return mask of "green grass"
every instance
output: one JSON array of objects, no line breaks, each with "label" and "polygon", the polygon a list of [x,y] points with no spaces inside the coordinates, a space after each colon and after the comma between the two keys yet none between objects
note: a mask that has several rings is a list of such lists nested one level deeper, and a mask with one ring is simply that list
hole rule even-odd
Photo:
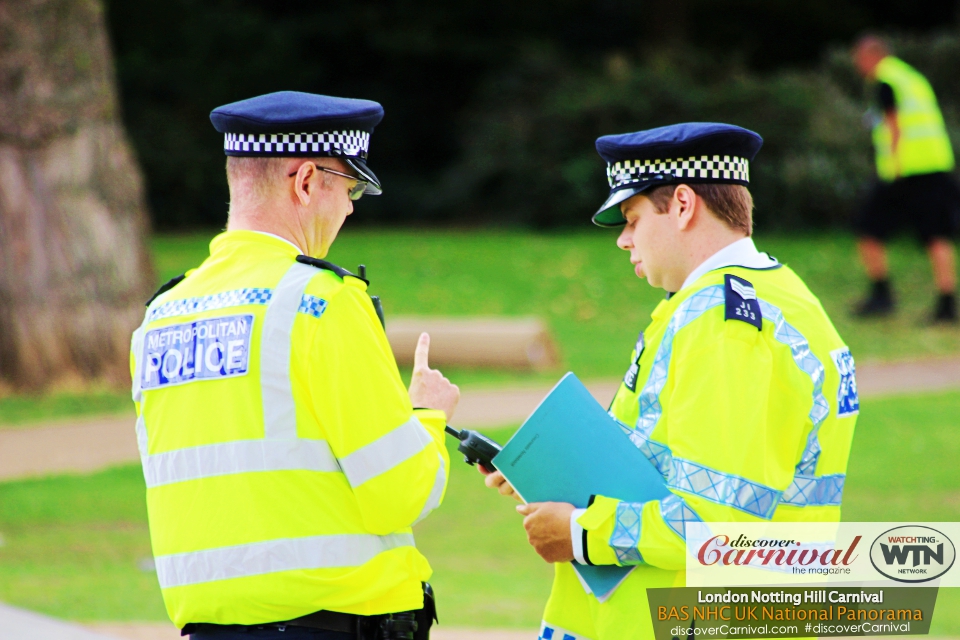
[{"label": "green grass", "polygon": [[[663,293],[635,277],[625,254],[614,247],[614,232],[598,230],[547,235],[518,231],[357,230],[347,227],[336,241],[329,259],[351,269],[363,261],[372,280],[371,292],[382,297],[387,319],[396,314],[538,316],[547,321],[558,342],[564,362],[556,370],[537,373],[512,371],[448,369],[444,372],[458,384],[469,386],[555,380],[564,370],[573,369],[581,378],[620,377],[637,333],[644,326]],[[929,268],[924,254],[910,242],[893,244],[890,264],[903,305],[897,318],[870,322],[853,322],[847,311],[864,290],[864,280],[856,259],[852,237],[838,234],[803,237],[766,236],[758,234],[757,244],[794,268],[817,294],[858,360],[925,357],[960,352],[960,329],[919,327],[931,301]],[[129,411],[125,393],[90,395],[62,395],[40,398],[0,398],[0,425],[23,425],[65,416]],[[200,264],[207,255],[211,233],[180,236],[160,235],[153,238],[153,253],[160,283]]]},{"label": "green grass", "polygon": [[[165,620],[155,575],[137,566],[150,555],[141,473],[138,467],[124,467],[89,476],[66,476],[0,484],[0,600],[61,617],[80,620]],[[553,572],[528,546],[513,502],[485,488],[476,470],[461,464],[455,452],[447,500],[438,511],[417,527],[418,547],[428,556],[436,572],[432,580],[438,592],[440,619],[445,626],[534,627],[538,624]],[[960,459],[960,438],[955,417],[960,414],[960,391],[933,395],[864,400],[855,438],[844,499],[845,521],[957,521],[960,517],[960,486],[957,481],[956,460]],[[960,588],[941,590],[932,635],[960,635]],[[487,432],[502,442],[510,435],[510,428]]]},{"label": "green grass", "polygon": [[[559,343],[564,360],[562,370],[572,369],[582,377],[621,376],[637,332],[647,324],[650,313],[664,294],[635,277],[626,253],[615,248],[615,232],[600,230],[554,234],[486,230],[464,231],[352,229],[348,227],[341,233],[327,258],[353,271],[360,262],[367,264],[372,293],[381,296],[387,319],[396,314],[539,316],[548,322]],[[796,270],[817,296],[858,359],[901,359],[960,352],[960,330],[920,326],[933,300],[933,288],[925,255],[916,245],[906,241],[892,244],[890,255],[891,271],[903,307],[895,318],[861,323],[849,318],[849,308],[864,293],[866,280],[857,261],[853,237],[842,234],[791,237],[759,235],[755,238],[759,246]],[[207,254],[208,236],[157,236],[153,252],[163,281],[199,264]],[[503,372],[463,372],[466,383],[502,380]],[[554,378],[556,371],[538,377]]]},{"label": "green grass", "polygon": [[14,396],[0,397],[0,429],[27,426],[41,422],[67,417],[89,416],[126,413],[133,414],[133,407],[129,393],[106,391],[84,393],[59,393],[41,396]]}]

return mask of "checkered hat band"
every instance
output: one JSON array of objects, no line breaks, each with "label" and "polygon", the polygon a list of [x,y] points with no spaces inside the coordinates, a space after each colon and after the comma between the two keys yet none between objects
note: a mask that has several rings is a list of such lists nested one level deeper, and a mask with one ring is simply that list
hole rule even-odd
[{"label": "checkered hat band", "polygon": [[622,160],[608,165],[607,171],[608,181],[612,190],[629,184],[642,183],[654,180],[661,180],[665,177],[682,178],[690,178],[748,183],[749,179],[749,161],[742,157],[713,155],[669,160]]},{"label": "checkered hat band", "polygon": [[289,134],[257,134],[225,133],[224,148],[226,152],[260,153],[274,155],[286,153],[323,153],[340,156],[366,158],[369,150],[370,133],[362,131],[330,131],[332,132]]}]

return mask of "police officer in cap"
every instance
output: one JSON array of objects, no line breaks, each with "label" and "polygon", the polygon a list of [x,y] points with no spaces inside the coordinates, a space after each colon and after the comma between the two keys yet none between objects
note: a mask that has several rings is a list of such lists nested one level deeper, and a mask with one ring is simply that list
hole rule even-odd
[{"label": "police officer in cap", "polygon": [[420,336],[411,386],[405,389],[364,278],[322,260],[360,196],[380,194],[381,185],[366,163],[371,134],[384,112],[375,102],[282,91],[226,105],[211,112],[213,126],[224,135],[230,202],[227,230],[212,240],[209,257],[197,268],[165,285],[149,304],[144,322],[132,337],[133,394],[138,414],[137,433],[146,483],[151,537],[159,581],[168,613],[175,624],[196,639],[264,638],[345,640],[359,638],[425,638],[433,615],[428,563],[415,547],[411,526],[438,506],[444,494],[449,466],[443,431],[458,402],[459,389],[428,365],[429,336]]},{"label": "police officer in cap", "polygon": [[[623,502],[616,496],[594,495],[585,510],[561,502],[518,505],[531,544],[544,559],[555,564],[555,579],[539,634],[543,640],[628,639],[653,638],[646,588],[684,586],[686,524],[692,522],[839,521],[843,483],[858,407],[853,358],[816,298],[792,270],[756,248],[751,238],[753,201],[748,188],[749,168],[763,141],[756,133],[728,124],[686,123],[633,133],[600,137],[595,146],[606,163],[610,195],[592,219],[599,227],[623,227],[616,244],[628,253],[636,275],[669,292],[638,337],[623,380],[609,410],[668,483],[669,497],[642,503]],[[570,563],[636,567],[604,601],[585,592]],[[487,476],[486,483],[506,494],[514,493],[498,471]]]}]

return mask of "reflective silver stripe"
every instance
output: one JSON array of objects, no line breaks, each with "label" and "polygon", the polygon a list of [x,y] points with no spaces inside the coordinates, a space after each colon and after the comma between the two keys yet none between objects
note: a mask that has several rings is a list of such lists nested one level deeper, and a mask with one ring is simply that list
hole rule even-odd
[{"label": "reflective silver stripe", "polygon": [[811,506],[840,506],[845,482],[845,474],[833,474],[822,476],[811,476],[797,475],[784,493],[782,502],[789,505],[802,507]]},{"label": "reflective silver stripe", "polygon": [[143,342],[144,328],[147,324],[145,319],[143,324],[132,334],[131,343],[131,351],[134,357],[134,364],[132,376],[132,384],[131,391],[133,402],[142,402],[142,392],[141,383],[142,377],[140,369],[143,355]]},{"label": "reflective silver stripe", "polygon": [[789,346],[796,365],[809,376],[813,384],[812,397],[812,407],[809,413],[809,417],[813,425],[804,451],[796,468],[796,475],[813,476],[821,449],[817,436],[820,426],[829,414],[830,409],[822,390],[824,382],[824,367],[817,357],[812,353],[809,343],[803,335],[785,320],[784,315],[779,308],[763,300],[759,300],[763,317],[774,324],[774,336],[781,343]]},{"label": "reflective silver stripe", "polygon": [[632,434],[631,438],[638,446],[649,437],[661,417],[663,410],[658,397],[665,386],[672,353],[673,340],[676,332],[698,318],[707,311],[725,303],[724,285],[713,285],[698,291],[682,302],[670,319],[653,362],[649,376],[638,398],[639,406],[636,434]]},{"label": "reflective silver stripe", "polygon": [[415,416],[406,422],[369,444],[340,459],[340,465],[352,487],[356,488],[372,478],[388,471],[421,451],[432,442],[432,438]]},{"label": "reflective silver stripe", "polygon": [[139,453],[142,461],[144,464],[148,456],[148,437],[146,429],[144,415],[142,405],[141,407],[140,414],[137,419],[135,426]]},{"label": "reflective silver stripe", "polygon": [[139,414],[135,427],[139,453],[142,461],[146,459],[148,452],[148,436],[145,424],[142,387],[142,373],[144,341],[145,334],[152,310],[156,308],[162,298],[166,297],[163,293],[149,305],[145,313],[144,321],[133,334],[131,340],[131,350],[134,356],[134,364],[132,376],[132,398],[134,402],[140,403]]},{"label": "reflective silver stripe", "polygon": [[339,472],[340,468],[326,441],[302,439],[279,440],[275,439],[255,439],[212,444],[180,449],[147,456],[143,460],[144,474],[148,488],[179,482],[230,474],[266,471],[301,470],[324,472]]},{"label": "reflective silver stripe", "polygon": [[292,439],[297,437],[295,404],[293,398],[290,377],[291,334],[304,291],[311,278],[318,273],[315,267],[295,262],[284,275],[274,290],[265,312],[260,351],[261,385],[265,437],[269,439]]},{"label": "reflective silver stripe", "polygon": [[156,557],[156,569],[161,588],[170,588],[214,581],[285,571],[361,566],[381,553],[392,549],[414,545],[413,534],[394,534],[383,536],[364,534],[335,535],[280,539]]},{"label": "reflective silver stripe", "polygon": [[433,486],[425,504],[421,512],[413,524],[416,524],[422,520],[431,512],[439,506],[447,480],[446,475],[445,464],[440,454],[437,454],[439,461],[439,465]]},{"label": "reflective silver stripe", "polygon": [[721,505],[732,507],[763,519],[771,520],[783,493],[775,489],[736,475],[725,473],[688,460],[672,458],[672,466],[668,480],[668,485],[682,491],[689,492]]}]

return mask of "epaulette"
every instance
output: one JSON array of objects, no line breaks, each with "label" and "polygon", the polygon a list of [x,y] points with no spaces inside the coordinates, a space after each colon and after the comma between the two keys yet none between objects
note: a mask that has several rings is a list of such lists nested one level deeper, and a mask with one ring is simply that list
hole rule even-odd
[{"label": "epaulette", "polygon": [[157,290],[147,302],[145,306],[149,307],[152,302],[158,297],[171,289],[185,279],[186,274],[182,274],[171,279]]},{"label": "epaulette", "polygon": [[725,274],[724,290],[725,294],[725,320],[738,320],[749,324],[762,331],[762,315],[759,301],[754,287],[749,281],[731,274]]},{"label": "epaulette", "polygon": [[296,257],[296,261],[300,263],[305,264],[321,269],[332,271],[342,278],[348,277],[353,277],[361,280],[368,285],[371,283],[365,278],[355,274],[339,266],[327,261],[304,255],[300,255]]}]

